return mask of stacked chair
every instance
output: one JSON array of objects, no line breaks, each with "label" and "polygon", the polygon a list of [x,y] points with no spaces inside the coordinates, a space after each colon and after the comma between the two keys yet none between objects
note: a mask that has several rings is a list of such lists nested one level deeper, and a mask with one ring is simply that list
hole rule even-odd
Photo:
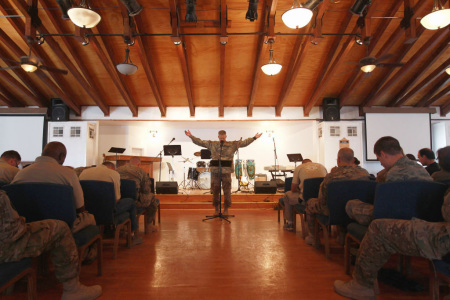
[{"label": "stacked chair", "polygon": [[[73,196],[73,190],[71,186],[58,184],[46,183],[21,183],[19,184],[7,185],[3,187],[9,197],[12,204],[21,216],[25,217],[27,222],[41,221],[47,219],[56,219],[66,222],[71,229],[71,227],[76,218],[76,211]],[[98,226],[90,225],[73,234],[75,242],[78,248],[80,263],[87,248],[97,242],[97,249],[98,275],[102,275],[102,239]]]},{"label": "stacked chair", "polygon": [[117,258],[117,252],[120,232],[122,228],[127,228],[127,247],[131,247],[131,222],[129,213],[125,212],[117,215],[115,214],[116,196],[115,198],[114,184],[111,182],[92,180],[81,180],[80,183],[83,190],[86,209],[95,216],[96,223],[100,226],[100,230],[103,236],[105,226],[109,226],[113,227],[115,232],[113,248],[113,258]]}]

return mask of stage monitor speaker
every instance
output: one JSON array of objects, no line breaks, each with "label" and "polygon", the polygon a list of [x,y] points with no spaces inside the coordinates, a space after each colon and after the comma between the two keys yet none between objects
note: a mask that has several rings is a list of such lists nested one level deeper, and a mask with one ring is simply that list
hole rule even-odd
[{"label": "stage monitor speaker", "polygon": [[324,121],[338,121],[340,120],[340,116],[339,99],[337,98],[323,98],[322,109],[323,107],[323,117]]},{"label": "stage monitor speaker", "polygon": [[69,114],[70,110],[68,106],[59,98],[52,98],[51,101],[51,120],[54,121],[69,121]]},{"label": "stage monitor speaker", "polygon": [[178,194],[178,183],[174,181],[170,181],[166,182],[156,182],[156,194]]},{"label": "stage monitor speaker", "polygon": [[255,185],[254,188],[255,194],[275,194],[277,190],[277,183],[274,181],[255,181]]}]

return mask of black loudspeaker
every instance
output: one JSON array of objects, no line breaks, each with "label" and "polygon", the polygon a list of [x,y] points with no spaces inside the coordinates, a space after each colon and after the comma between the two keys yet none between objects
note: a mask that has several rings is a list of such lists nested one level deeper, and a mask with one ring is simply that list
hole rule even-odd
[{"label": "black loudspeaker", "polygon": [[178,194],[178,183],[174,181],[170,181],[166,182],[156,182],[156,194]]},{"label": "black loudspeaker", "polygon": [[275,194],[277,190],[277,183],[274,181],[255,181],[255,185],[254,188],[255,194]]},{"label": "black loudspeaker", "polygon": [[337,98],[325,98],[324,97],[322,106],[323,110],[323,117],[324,121],[338,121],[340,120],[340,116],[339,99]]},{"label": "black loudspeaker", "polygon": [[57,98],[52,98],[51,101],[51,120],[54,121],[69,121],[69,112],[70,112],[69,108],[61,99]]}]

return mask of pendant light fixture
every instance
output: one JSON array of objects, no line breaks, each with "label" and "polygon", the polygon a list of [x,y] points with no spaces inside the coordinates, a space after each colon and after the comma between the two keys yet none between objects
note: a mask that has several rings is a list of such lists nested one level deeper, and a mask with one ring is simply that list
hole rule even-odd
[{"label": "pendant light fixture", "polygon": [[313,15],[313,11],[309,9],[302,6],[299,2],[299,0],[294,0],[292,7],[287,11],[282,14],[282,20],[285,25],[290,28],[294,29],[298,29],[303,27],[307,25],[310,21]]},{"label": "pendant light fixture", "polygon": [[421,19],[420,23],[427,29],[431,30],[435,30],[446,27],[446,26],[450,24],[450,9],[444,9],[440,1],[441,0],[434,0],[434,4],[433,7],[432,12],[427,15]]},{"label": "pendant light fixture", "polygon": [[89,5],[89,0],[82,0],[79,7],[75,7],[68,9],[67,13],[70,19],[76,26],[88,28],[92,28],[96,26],[100,22],[101,18],[99,14],[91,9]]},{"label": "pendant light fixture", "polygon": [[282,65],[276,63],[273,56],[273,51],[272,46],[274,42],[274,40],[270,38],[268,42],[270,46],[269,53],[269,62],[261,67],[262,71],[267,75],[272,76],[277,74],[281,71],[282,67]]},{"label": "pendant light fixture", "polygon": [[121,63],[116,65],[116,67],[121,74],[127,75],[131,75],[135,73],[138,69],[138,67],[132,63],[130,56],[129,58],[129,53],[130,51],[128,45],[127,46],[126,50],[126,54],[124,62]]},{"label": "pendant light fixture", "polygon": [[449,76],[450,74],[450,67],[446,68],[446,72]]}]

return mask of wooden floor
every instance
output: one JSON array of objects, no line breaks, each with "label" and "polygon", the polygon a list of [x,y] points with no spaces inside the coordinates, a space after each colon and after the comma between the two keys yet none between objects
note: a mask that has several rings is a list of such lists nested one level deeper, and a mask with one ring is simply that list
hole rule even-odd
[{"label": "wooden floor", "polygon": [[[213,210],[161,210],[162,221],[157,232],[144,236],[144,243],[127,250],[122,240],[116,261],[112,259],[112,248],[106,244],[104,248],[104,261],[103,276],[96,277],[96,264],[81,267],[81,281],[86,285],[99,284],[103,287],[103,295],[100,299],[249,299],[343,299],[333,291],[333,283],[335,279],[349,280],[349,276],[345,275],[343,265],[343,250],[337,244],[333,246],[330,260],[326,260],[323,252],[305,244],[299,231],[295,233],[284,231],[281,224],[276,221],[277,212],[269,209],[231,210],[237,216],[231,219],[231,224],[217,219],[203,222],[203,218]],[[38,299],[60,299],[62,288],[51,273],[48,277],[38,276]],[[378,299],[429,299],[428,290],[421,292],[404,292],[380,283],[381,294]],[[421,260],[414,260],[411,277],[427,287],[428,281],[427,264]],[[20,281],[13,296],[0,296],[1,299],[26,299],[26,284]]]}]

